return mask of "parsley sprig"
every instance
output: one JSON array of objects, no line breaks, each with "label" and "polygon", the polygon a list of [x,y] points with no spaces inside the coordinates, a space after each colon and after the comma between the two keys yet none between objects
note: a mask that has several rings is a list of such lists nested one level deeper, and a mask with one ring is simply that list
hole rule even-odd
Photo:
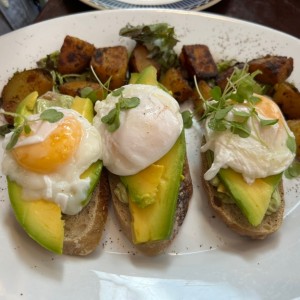
[{"label": "parsley sprig", "polygon": [[29,133],[30,135],[31,129],[30,124],[37,121],[41,120],[43,121],[47,121],[51,123],[54,123],[58,121],[63,118],[64,114],[61,112],[56,110],[56,109],[51,108],[42,112],[39,117],[33,120],[21,114],[2,111],[0,113],[7,115],[12,116],[16,118],[17,116],[20,120],[20,125],[16,126],[12,131],[13,133],[10,140],[7,144],[6,146],[6,150],[11,150],[16,144],[17,143],[20,136],[23,132],[28,135]]},{"label": "parsley sprig", "polygon": [[124,97],[123,93],[124,87],[122,87],[113,91],[112,92],[112,96],[117,97],[119,97],[118,102],[116,102],[115,107],[109,111],[109,113],[101,118],[101,121],[107,125],[107,128],[109,132],[113,132],[117,130],[120,126],[120,114],[121,110],[126,110],[131,109],[137,107],[140,103],[140,99],[137,97],[129,97],[131,98]]}]

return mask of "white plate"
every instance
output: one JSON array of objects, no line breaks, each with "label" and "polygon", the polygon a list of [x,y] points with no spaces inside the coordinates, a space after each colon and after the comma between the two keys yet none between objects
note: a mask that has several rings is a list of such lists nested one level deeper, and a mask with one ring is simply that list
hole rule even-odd
[{"label": "white plate", "polygon": [[147,8],[174,9],[195,10],[199,11],[205,9],[221,1],[222,0],[79,0],[82,2],[90,6],[101,10],[105,9],[136,8]]},{"label": "white plate", "polygon": [[[300,295],[300,232],[299,181],[285,182],[286,192],[286,211],[283,225],[279,232],[263,241],[252,241],[239,237],[223,226],[210,210],[200,182],[199,128],[195,122],[194,127],[187,131],[188,153],[194,186],[194,193],[186,219],[178,236],[166,254],[152,258],[142,256],[133,249],[119,232],[114,220],[110,217],[102,243],[97,251],[89,257],[82,258],[53,255],[40,247],[27,236],[15,221],[8,199],[5,178],[0,174],[0,298],[9,299],[183,299],[251,299],[255,298],[274,299],[291,299]],[[127,38],[119,37],[118,30],[128,24],[136,25],[167,21],[176,28],[176,32],[180,42],[177,46],[178,52],[183,44],[203,43],[209,46],[216,60],[223,58],[249,59],[266,54],[276,54],[294,57],[294,71],[290,79],[300,88],[300,41],[294,37],[257,25],[219,16],[194,12],[145,9],[147,10],[108,11],[87,13],[60,18],[36,24],[0,37],[1,50],[0,61],[0,89],[15,71],[34,66],[36,60],[59,48],[66,34],[73,35],[91,42],[100,47],[122,44],[132,48],[133,44]]]}]

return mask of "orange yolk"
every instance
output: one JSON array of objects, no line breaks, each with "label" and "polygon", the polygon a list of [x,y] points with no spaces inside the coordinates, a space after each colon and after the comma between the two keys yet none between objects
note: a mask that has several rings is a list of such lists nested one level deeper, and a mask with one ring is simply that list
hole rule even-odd
[{"label": "orange yolk", "polygon": [[265,118],[272,119],[278,119],[279,124],[281,125],[283,122],[283,118],[280,110],[274,101],[266,97],[262,96],[260,96],[261,101],[259,101],[255,106],[257,110],[258,108],[259,113],[261,113]]},{"label": "orange yolk", "polygon": [[81,140],[82,132],[82,128],[80,122],[73,117],[68,117],[63,120],[58,125],[48,137],[43,141],[39,143],[31,144],[17,147],[12,150],[12,153],[17,163],[25,169],[31,171],[44,174],[55,172],[59,167],[67,162],[75,153]]}]

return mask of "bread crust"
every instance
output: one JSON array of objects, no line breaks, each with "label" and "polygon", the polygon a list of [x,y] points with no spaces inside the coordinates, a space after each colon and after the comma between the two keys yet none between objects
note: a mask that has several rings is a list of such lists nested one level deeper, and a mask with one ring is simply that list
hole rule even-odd
[{"label": "bread crust", "polygon": [[282,223],[284,211],[284,193],[282,181],[280,182],[278,187],[281,198],[281,203],[279,209],[274,213],[265,216],[262,222],[259,226],[255,227],[249,223],[245,216],[241,212],[237,205],[225,203],[217,197],[216,188],[204,179],[204,174],[208,169],[208,164],[207,159],[205,153],[201,153],[202,169],[202,177],[203,185],[207,192],[208,200],[212,208],[223,222],[231,229],[237,233],[242,236],[246,236],[252,239],[265,239],[269,235],[277,231],[280,227]]},{"label": "bread crust", "polygon": [[95,250],[101,239],[103,230],[107,219],[108,211],[108,206],[111,195],[108,180],[108,171],[103,167],[101,174],[100,180],[94,192],[88,205],[79,213],[75,215],[63,215],[64,224],[64,233],[63,254],[70,255],[84,256],[89,254]]},{"label": "bread crust", "polygon": [[[138,250],[146,255],[151,256],[157,255],[163,253],[165,250],[172,242],[178,233],[187,213],[190,199],[193,193],[193,187],[187,157],[186,157],[183,170],[183,174],[184,178],[181,182],[178,195],[177,208],[176,208],[174,224],[172,233],[169,239],[167,240],[152,242],[142,244],[134,245]],[[113,174],[109,174],[109,181],[111,192],[114,212],[119,222],[121,228],[123,232],[130,242],[133,243],[131,227],[131,216],[128,204],[122,203],[116,196],[113,192],[120,181],[119,177]]]}]

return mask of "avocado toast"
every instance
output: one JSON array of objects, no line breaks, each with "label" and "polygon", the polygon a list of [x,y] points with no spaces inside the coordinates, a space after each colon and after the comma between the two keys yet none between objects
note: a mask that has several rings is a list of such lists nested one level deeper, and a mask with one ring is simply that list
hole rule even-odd
[{"label": "avocado toast", "polygon": [[226,224],[230,228],[240,234],[255,239],[263,239],[272,233],[278,230],[282,223],[284,208],[284,194],[282,182],[283,173],[293,161],[295,156],[295,139],[293,134],[289,129],[279,108],[272,99],[257,92],[262,92],[253,79],[256,74],[249,74],[246,67],[242,70],[235,70],[232,76],[228,80],[228,84],[223,93],[217,86],[212,92],[213,97],[205,103],[205,112],[202,118],[204,135],[201,149],[203,181],[211,206]]}]

